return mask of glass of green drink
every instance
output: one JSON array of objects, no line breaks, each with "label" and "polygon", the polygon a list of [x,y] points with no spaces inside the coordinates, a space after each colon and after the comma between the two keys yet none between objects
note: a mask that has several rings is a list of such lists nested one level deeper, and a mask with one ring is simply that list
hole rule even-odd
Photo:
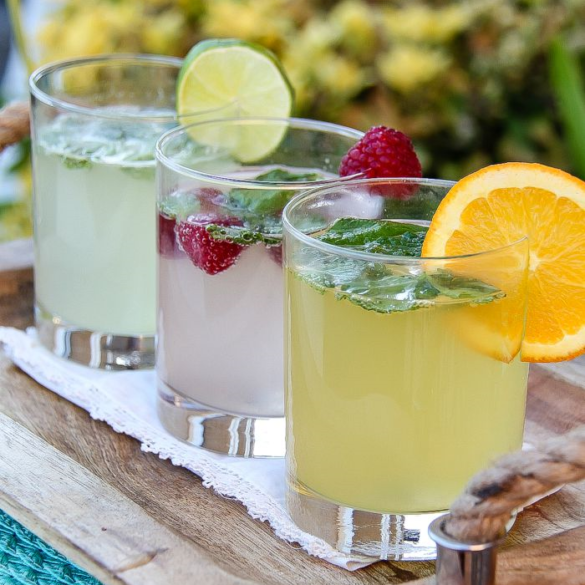
[{"label": "glass of green drink", "polygon": [[69,60],[44,66],[31,75],[34,203],[36,325],[42,343],[58,355],[87,365],[108,369],[144,368],[154,366],[156,238],[155,213],[155,145],[159,136],[177,123],[175,111],[175,86],[181,63],[179,59],[155,56],[112,55]]},{"label": "glass of green drink", "polygon": [[294,199],[284,210],[285,262],[285,400],[287,423],[287,504],[293,519],[299,526],[345,552],[396,560],[434,559],[435,545],[427,536],[427,524],[447,509],[472,475],[498,456],[522,447],[528,366],[518,356],[524,329],[528,248],[526,238],[506,247],[466,256],[443,258],[421,258],[422,243],[434,211],[451,186],[449,182],[420,179],[356,179],[331,187],[314,189]]}]

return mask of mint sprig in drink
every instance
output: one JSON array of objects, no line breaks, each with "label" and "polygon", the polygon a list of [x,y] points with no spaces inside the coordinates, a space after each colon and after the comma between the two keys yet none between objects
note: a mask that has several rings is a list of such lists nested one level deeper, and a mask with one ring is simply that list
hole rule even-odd
[{"label": "mint sprig in drink", "polygon": [[[246,457],[283,456],[284,444],[282,223],[281,211],[293,196],[314,186],[335,183],[341,158],[362,134],[347,128],[311,120],[243,118],[206,122],[171,131],[161,139],[157,152],[160,172],[158,203],[158,261],[159,279],[157,368],[159,395],[159,415],[165,427],[175,435],[205,449]],[[250,161],[247,147],[242,161],[240,146],[253,143],[256,134],[260,145],[269,136],[280,137],[256,160]],[[210,136],[218,140],[209,144]]]},{"label": "mint sprig in drink", "polygon": [[[382,558],[407,559],[433,558],[436,549],[425,533],[427,524],[447,508],[472,476],[495,457],[521,447],[525,406],[527,367],[518,356],[508,363],[490,351],[498,340],[486,339],[486,322],[499,317],[521,336],[526,298],[527,241],[468,257],[429,259],[419,256],[432,213],[451,186],[446,182],[418,179],[349,181],[341,186],[318,190],[296,199],[285,211],[286,286],[285,305],[288,507],[293,518],[301,527],[344,550]],[[511,265],[506,287],[494,286],[493,269]],[[309,220],[319,228],[305,228]],[[353,201],[353,213],[346,211]]]},{"label": "mint sprig in drink", "polygon": [[175,88],[181,62],[172,58],[107,56],[69,61],[46,66],[34,73],[30,82],[32,95],[36,321],[41,341],[58,355],[86,364],[110,369],[152,367],[154,362],[155,304],[155,170],[154,147],[161,134],[176,125]]}]

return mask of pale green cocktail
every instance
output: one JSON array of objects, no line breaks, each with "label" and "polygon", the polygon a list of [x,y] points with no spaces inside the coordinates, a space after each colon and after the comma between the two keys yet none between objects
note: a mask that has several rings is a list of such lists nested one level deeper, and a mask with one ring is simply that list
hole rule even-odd
[{"label": "pale green cocktail", "polygon": [[[153,149],[161,130],[158,124],[123,126],[111,120],[93,120],[91,124],[74,116],[62,115],[40,132],[35,153],[35,231],[37,255],[36,272],[36,299],[38,308],[68,324],[94,331],[102,331],[118,335],[154,335],[155,325],[155,194]],[[123,299],[133,299],[130,304]]]},{"label": "pale green cocktail", "polygon": [[108,369],[152,367],[154,363],[156,285],[155,144],[160,135],[177,124],[174,106],[176,80],[181,64],[180,60],[151,56],[105,56],[51,64],[31,75],[34,205],[36,323],[41,342],[58,355],[89,365]]}]

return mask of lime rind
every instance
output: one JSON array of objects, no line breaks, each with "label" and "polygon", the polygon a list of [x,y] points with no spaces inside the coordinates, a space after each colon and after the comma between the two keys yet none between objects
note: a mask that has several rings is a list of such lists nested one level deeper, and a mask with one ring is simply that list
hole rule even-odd
[{"label": "lime rind", "polygon": [[[197,44],[186,57],[177,82],[177,111],[184,123],[235,117],[289,118],[293,107],[294,93],[283,69],[274,54],[259,45],[235,39],[211,39]],[[189,128],[189,133],[193,139],[206,145],[227,150],[240,162],[251,162],[260,160],[275,150],[282,140],[288,126],[285,122],[279,124],[243,124],[230,126],[217,124],[194,125]]]}]

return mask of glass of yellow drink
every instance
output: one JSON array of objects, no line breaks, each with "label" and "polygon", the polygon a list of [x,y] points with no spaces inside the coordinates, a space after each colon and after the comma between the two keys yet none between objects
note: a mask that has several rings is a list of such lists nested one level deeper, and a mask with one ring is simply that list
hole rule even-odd
[{"label": "glass of yellow drink", "polygon": [[464,256],[445,258],[420,258],[420,248],[433,213],[452,185],[448,182],[424,179],[356,179],[311,191],[294,199],[284,211],[285,257],[285,331],[288,507],[294,521],[342,551],[395,560],[433,559],[436,550],[427,535],[427,524],[449,507],[471,476],[497,456],[521,447],[523,431],[528,367],[518,356],[524,330],[528,249],[526,238],[506,247]]}]

